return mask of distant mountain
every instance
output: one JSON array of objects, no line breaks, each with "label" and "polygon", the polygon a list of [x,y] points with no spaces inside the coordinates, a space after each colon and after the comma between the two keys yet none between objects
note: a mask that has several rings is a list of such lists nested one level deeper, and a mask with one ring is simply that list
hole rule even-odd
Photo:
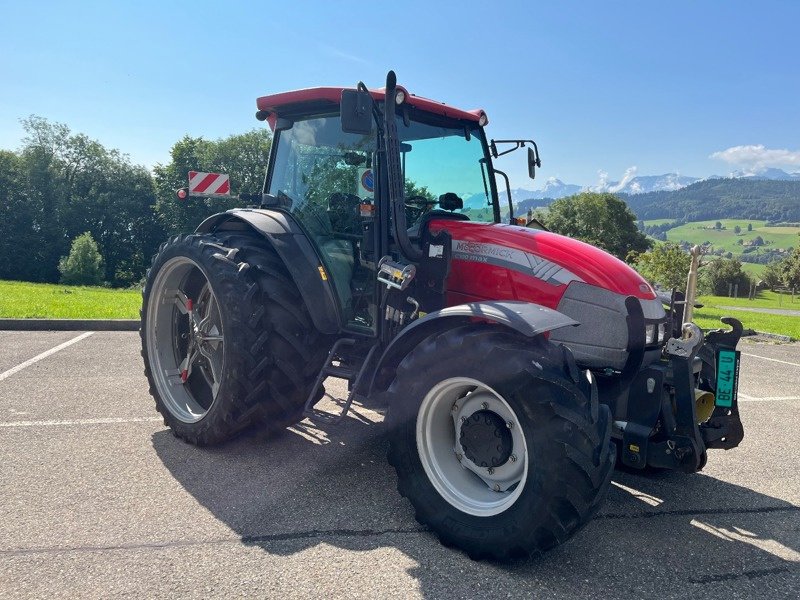
[{"label": "distant mountain", "polygon": [[684,176],[674,173],[668,173],[663,175],[643,176],[637,176],[632,178],[628,181],[621,182],[610,182],[608,185],[609,191],[616,193],[636,194],[653,192],[658,191],[670,191],[677,190],[699,181],[698,177]]},{"label": "distant mountain", "polygon": [[663,175],[645,176],[638,176],[622,181],[607,181],[594,186],[584,186],[566,183],[555,177],[548,178],[541,189],[530,190],[522,188],[512,189],[512,197],[515,203],[531,200],[544,199],[557,199],[576,194],[582,191],[586,190],[633,194],[680,189],[699,180],[695,177],[682,176],[674,173],[668,173]]},{"label": "distant mountain", "polygon": [[703,180],[677,190],[634,194],[620,194],[638,218],[643,220],[665,218],[684,219],[690,221],[725,218],[742,218],[780,222],[800,222],[800,178],[787,180],[774,180],[759,178],[723,178]]},{"label": "distant mountain", "polygon": [[[543,187],[539,190],[537,190],[537,196],[530,196],[530,198],[538,197],[539,198],[560,198],[578,193],[583,189],[582,186],[574,184],[568,184],[554,177],[552,177],[547,179]],[[528,198],[520,198],[521,201]]]},{"label": "distant mountain", "polygon": [[[512,201],[516,205],[530,200],[551,199],[559,198],[579,193],[583,189],[582,186],[566,184],[555,178],[550,178],[542,189],[538,190],[531,190],[523,188],[511,188]],[[482,192],[464,198],[464,207],[476,209],[486,206],[486,195]],[[504,206],[507,204],[507,192],[502,188],[499,192],[500,203]]]},{"label": "distant mountain", "polygon": [[[579,193],[586,188],[576,184],[567,184],[555,177],[551,177],[545,181],[544,185],[540,189],[511,188],[512,199],[515,204],[529,200],[550,199],[555,199]],[[505,190],[500,190],[501,198],[505,197]]]},{"label": "distant mountain", "polygon": [[[518,211],[548,205],[554,200],[586,190],[607,191],[618,194],[625,199],[639,219],[670,218],[696,220],[716,218],[746,218],[776,221],[800,222],[800,173],[788,173],[780,169],[769,168],[755,173],[737,172],[724,177],[716,175],[703,179],[673,173],[625,178],[620,182],[604,181],[592,187],[566,183],[555,177],[548,178],[540,189],[511,188],[512,199]],[[465,208],[480,208],[485,206],[485,196],[482,192],[465,199]],[[506,204],[506,191],[500,190],[501,205]]]},{"label": "distant mountain", "polygon": [[745,172],[737,172],[731,175],[732,177],[737,178],[760,180],[776,180],[783,181],[800,180],[800,172],[796,173],[789,173],[781,169],[773,168],[768,168],[755,173]]}]

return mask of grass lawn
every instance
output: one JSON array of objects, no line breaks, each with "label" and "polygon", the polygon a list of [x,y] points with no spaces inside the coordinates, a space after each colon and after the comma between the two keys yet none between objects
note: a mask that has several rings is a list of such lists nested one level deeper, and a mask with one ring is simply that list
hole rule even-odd
[{"label": "grass lawn", "polygon": [[[8,281],[0,281],[0,318],[67,318],[86,319],[101,318],[124,319],[138,319],[141,302],[141,292],[134,290],[111,289],[99,287],[71,286]],[[762,291],[754,301],[743,298],[736,299],[717,296],[701,296],[697,300],[704,304],[704,308],[695,310],[695,320],[701,328],[713,328],[724,327],[719,321],[720,316],[732,316],[741,320],[745,327],[759,331],[788,335],[795,339],[800,339],[800,317],[727,310],[720,306],[735,306],[745,308],[778,308],[800,310],[800,294],[796,296],[793,303],[789,294],[780,295],[770,291]]]},{"label": "grass lawn", "polygon": [[751,263],[746,263],[742,262],[742,270],[749,275],[759,278],[763,275],[767,265],[763,264]]},{"label": "grass lawn", "polygon": [[796,296],[793,303],[790,294],[779,294],[769,291],[761,291],[755,299],[751,301],[744,298],[737,299],[718,296],[700,296],[697,300],[705,306],[695,311],[695,320],[701,328],[713,328],[724,327],[719,321],[720,316],[731,316],[738,319],[743,323],[744,327],[758,331],[787,335],[795,339],[800,339],[800,316],[777,315],[742,311],[727,310],[719,307],[726,306],[749,308],[766,308],[800,310],[800,296]]},{"label": "grass lawn", "polygon": [[755,300],[749,300],[746,298],[733,298],[722,296],[702,296],[698,297],[698,301],[704,304],[716,306],[726,306],[768,308],[781,309],[800,310],[800,293],[796,294],[793,302],[791,294],[786,293],[780,294],[768,290],[758,291]]},{"label": "grass lawn", "polygon": [[0,318],[63,318],[86,319],[138,319],[141,302],[141,292],[134,290],[128,290],[81,286],[71,286],[11,281],[0,281]]}]

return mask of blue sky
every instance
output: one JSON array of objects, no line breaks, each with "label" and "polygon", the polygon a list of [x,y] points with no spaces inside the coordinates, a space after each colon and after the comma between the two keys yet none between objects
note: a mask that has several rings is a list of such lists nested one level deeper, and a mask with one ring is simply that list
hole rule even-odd
[{"label": "blue sky", "polygon": [[[616,180],[633,167],[640,174],[680,173],[697,177],[772,166],[800,172],[800,1],[547,2],[333,2],[206,2],[25,2],[0,0],[0,148],[17,149],[23,134],[18,120],[33,113],[65,124],[129,155],[134,162],[149,166],[168,160],[169,147],[185,133],[215,138],[261,126],[254,118],[256,96],[302,87],[355,84],[359,79],[380,88],[390,67],[410,91],[465,108],[483,107],[490,117],[490,137],[532,137],[539,142],[543,163],[540,186],[548,176],[583,185],[594,184],[603,173]],[[512,186],[536,187],[526,179],[522,153],[516,153],[500,164],[512,174]]]}]

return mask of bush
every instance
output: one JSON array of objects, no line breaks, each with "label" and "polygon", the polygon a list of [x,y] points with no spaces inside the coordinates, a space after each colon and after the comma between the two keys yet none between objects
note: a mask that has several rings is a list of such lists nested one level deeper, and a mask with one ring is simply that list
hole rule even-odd
[{"label": "bush", "polygon": [[648,251],[630,256],[634,267],[645,279],[666,289],[678,289],[684,291],[691,260],[690,255],[675,244],[667,243],[658,246]]},{"label": "bush", "polygon": [[782,261],[774,261],[769,263],[764,271],[762,278],[764,285],[771,290],[774,290],[782,285],[783,281],[782,265]]},{"label": "bush", "polygon": [[706,293],[719,296],[728,296],[729,285],[738,286],[740,295],[747,295],[750,284],[750,279],[747,274],[742,271],[742,265],[740,261],[735,259],[721,259],[710,261],[703,269],[700,288]]},{"label": "bush", "polygon": [[784,285],[792,289],[797,289],[800,285],[800,251],[793,250],[786,259],[782,261],[781,269],[782,275],[782,281]]},{"label": "bush", "polygon": [[88,231],[74,238],[69,255],[61,258],[58,267],[61,274],[61,283],[73,285],[98,285],[102,283],[104,268],[103,259],[98,249],[97,243]]}]

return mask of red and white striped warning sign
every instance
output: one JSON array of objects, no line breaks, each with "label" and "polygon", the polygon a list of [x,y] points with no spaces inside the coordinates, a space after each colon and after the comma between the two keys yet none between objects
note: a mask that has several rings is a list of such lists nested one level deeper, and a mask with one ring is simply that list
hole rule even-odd
[{"label": "red and white striped warning sign", "polygon": [[214,195],[229,195],[230,191],[229,176],[223,174],[189,171],[189,195],[201,195],[205,196]]}]

